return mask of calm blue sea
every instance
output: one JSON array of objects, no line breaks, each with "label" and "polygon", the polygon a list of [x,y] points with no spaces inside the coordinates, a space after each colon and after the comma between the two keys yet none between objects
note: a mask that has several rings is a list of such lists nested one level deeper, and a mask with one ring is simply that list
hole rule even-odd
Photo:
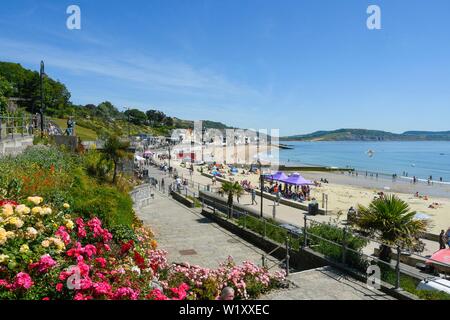
[{"label": "calm blue sea", "polygon": [[[434,181],[442,177],[444,181],[450,181],[450,142],[433,141],[419,142],[298,142],[286,142],[280,141],[295,148],[292,150],[280,150],[280,162],[287,165],[296,165],[300,164],[334,166],[339,167],[351,167],[363,171],[368,171],[388,174],[391,175],[395,173],[401,177],[405,171],[409,177],[416,176],[423,179],[427,179],[431,175]],[[372,156],[370,158],[368,151],[373,150]]]}]

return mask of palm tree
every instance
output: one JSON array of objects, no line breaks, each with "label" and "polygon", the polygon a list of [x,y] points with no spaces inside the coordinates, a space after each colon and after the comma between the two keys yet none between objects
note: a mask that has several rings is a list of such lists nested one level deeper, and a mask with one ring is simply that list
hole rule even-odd
[{"label": "palm tree", "polygon": [[119,162],[123,159],[128,159],[132,158],[132,154],[128,152],[129,145],[130,145],[129,141],[124,141],[119,139],[119,137],[115,135],[110,135],[107,139],[104,146],[103,153],[105,159],[113,162],[113,178],[112,182],[115,183],[117,176],[117,167]]},{"label": "palm tree", "polygon": [[412,249],[420,242],[419,235],[427,231],[428,221],[424,220],[419,220],[414,218],[416,212],[410,211],[410,207],[406,202],[394,195],[391,195],[373,200],[368,207],[358,205],[358,213],[354,224],[361,229],[367,232],[378,240],[383,243],[380,247],[380,259],[390,262],[391,258],[391,246],[397,245],[403,248]]},{"label": "palm tree", "polygon": [[229,209],[229,215],[231,215],[231,208],[233,204],[233,195],[240,196],[244,193],[244,190],[242,186],[237,182],[231,182],[225,181],[227,182],[223,182],[221,188],[220,192],[228,195],[228,199],[227,202]]}]

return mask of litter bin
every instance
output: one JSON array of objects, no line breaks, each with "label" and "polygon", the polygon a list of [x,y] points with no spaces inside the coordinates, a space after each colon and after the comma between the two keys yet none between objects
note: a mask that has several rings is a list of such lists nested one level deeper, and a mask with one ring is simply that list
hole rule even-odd
[{"label": "litter bin", "polygon": [[319,204],[317,203],[310,203],[308,206],[308,214],[311,215],[317,215],[319,212]]}]

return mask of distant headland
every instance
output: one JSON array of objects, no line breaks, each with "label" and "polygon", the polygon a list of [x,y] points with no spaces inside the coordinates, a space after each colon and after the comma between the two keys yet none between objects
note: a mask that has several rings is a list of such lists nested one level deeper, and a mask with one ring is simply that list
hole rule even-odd
[{"label": "distant headland", "polygon": [[280,137],[280,141],[450,141],[450,131],[441,131],[437,132],[429,131],[409,131],[399,134],[378,130],[356,129],[337,129],[339,130],[327,131],[317,131],[309,134],[295,135]]}]

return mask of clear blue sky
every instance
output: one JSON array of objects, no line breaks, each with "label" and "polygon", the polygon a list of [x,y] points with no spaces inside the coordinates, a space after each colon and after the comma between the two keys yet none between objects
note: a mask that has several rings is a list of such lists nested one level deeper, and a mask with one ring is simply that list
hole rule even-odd
[{"label": "clear blue sky", "polygon": [[[340,0],[225,0],[206,0],[84,1],[17,0],[2,2],[0,13],[0,60],[18,62],[37,71],[41,59],[45,60],[47,74],[65,83],[72,94],[72,101],[77,104],[98,103],[107,99],[120,107],[136,107],[143,110],[157,108],[173,116],[188,119],[210,119],[241,127],[262,128],[281,128],[281,135],[342,128],[367,128],[400,132],[406,130],[450,130],[450,1],[446,0]],[[82,29],[70,31],[66,27],[66,8],[73,3],[81,7]],[[382,30],[368,30],[366,26],[368,4],[378,4],[381,8]]]}]

